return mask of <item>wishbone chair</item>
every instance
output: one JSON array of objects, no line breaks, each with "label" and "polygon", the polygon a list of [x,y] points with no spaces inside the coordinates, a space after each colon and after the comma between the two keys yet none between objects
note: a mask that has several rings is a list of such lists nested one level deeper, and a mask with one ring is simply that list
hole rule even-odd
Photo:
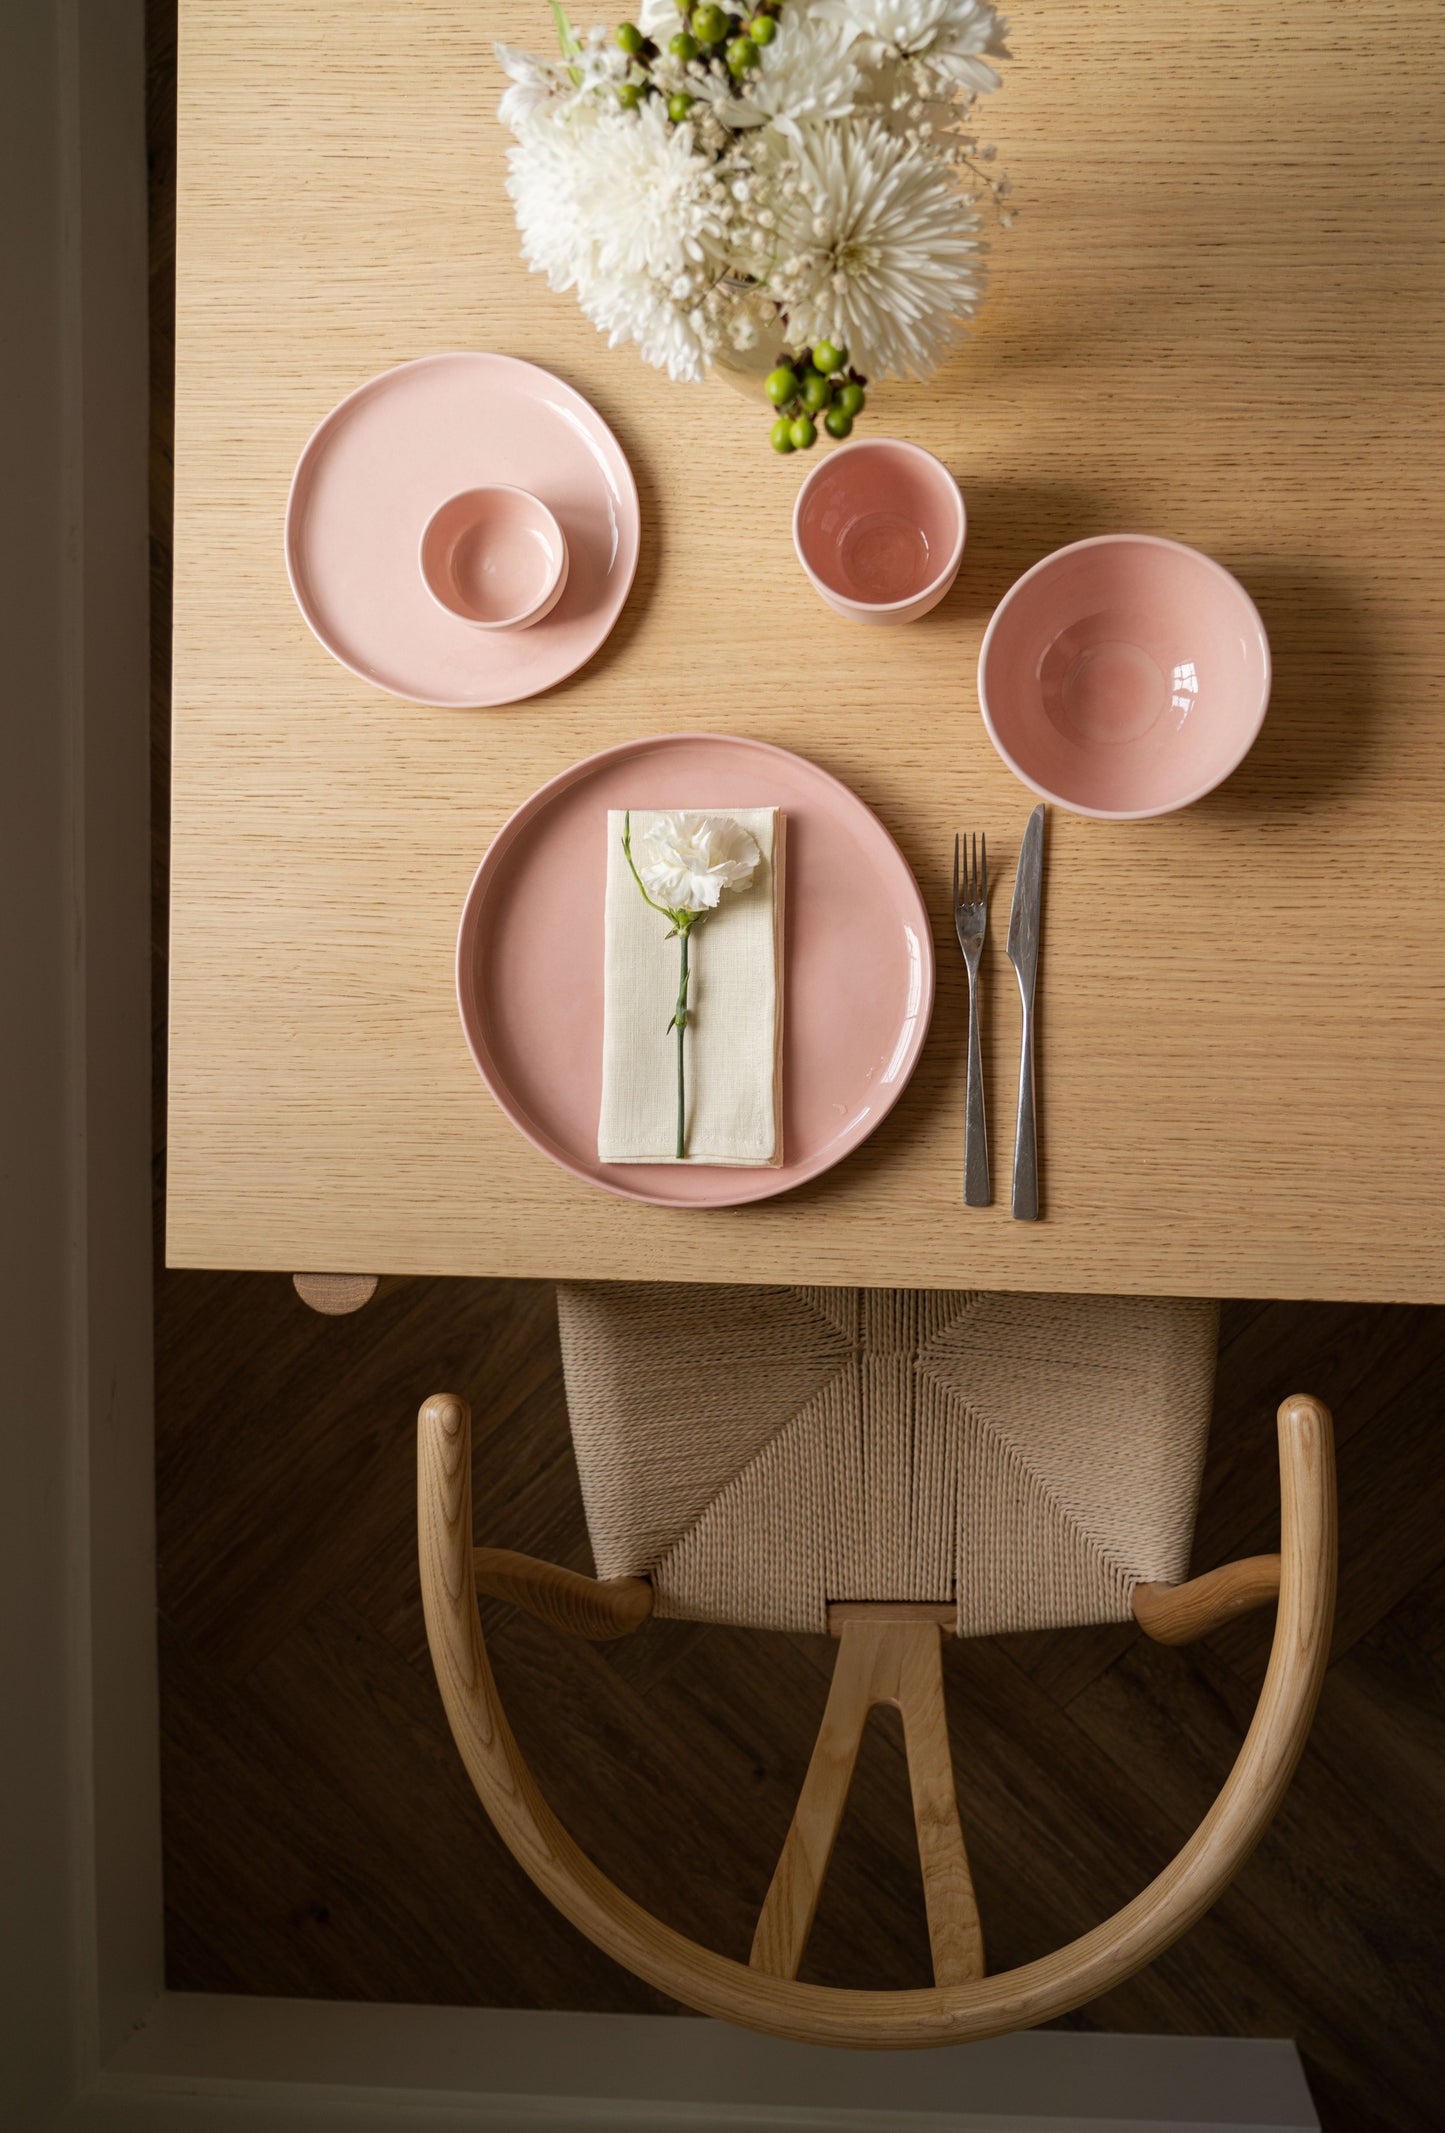
[{"label": "wishbone chair", "polygon": [[[1113,1987],[1184,1935],[1226,1888],[1272,1819],[1305,1744],[1327,1661],[1336,1575],[1332,1420],[1320,1401],[1297,1394],[1278,1407],[1281,1553],[1233,1563],[1188,1581],[1137,1576],[1111,1556],[1095,1598],[1083,1555],[1043,1612],[1071,1606],[1082,1620],[1132,1617],[1156,1641],[1179,1645],[1277,1597],[1273,1650],[1253,1720],[1216,1802],[1174,1859],[1128,1905],[1072,1943],[1004,1974],[988,1975],[957,1805],[943,1701],[940,1640],[945,1626],[977,1634],[980,1620],[1011,1627],[1032,1600],[960,1559],[949,1595],[917,1596],[937,1568],[908,1574],[908,1595],[884,1600],[772,1592],[760,1617],[785,1627],[821,1606],[840,1649],[819,1735],[747,1964],[707,1948],[654,1918],[599,1871],[553,1815],[519,1750],[498,1697],[479,1622],[478,1590],[521,1606],[559,1630],[599,1640],[631,1634],[655,1611],[734,1620],[738,1605],[697,1543],[710,1524],[732,1550],[750,1545],[741,1515],[774,1517],[801,1469],[773,1458],[779,1441],[799,1440],[846,1466],[847,1444],[872,1446],[869,1479],[879,1485],[889,1443],[906,1443],[910,1489],[944,1443],[954,1447],[945,1512],[970,1495],[977,1456],[997,1467],[999,1437],[1019,1468],[983,1505],[988,1518],[1012,1516],[1040,1466],[1048,1468],[1047,1518],[1072,1500],[1082,1524],[1099,1523],[1084,1486],[1070,1498],[1067,1458],[1109,1460],[1107,1392],[1116,1380],[1126,1438],[1144,1389],[1179,1390],[1185,1437],[1198,1433],[1212,1374],[1213,1307],[1136,1300],[1000,1298],[802,1290],[708,1292],[740,1421],[752,1431],[753,1453],[678,1537],[652,1532],[653,1575],[586,1576],[473,1542],[470,1413],[462,1398],[441,1393],[423,1403],[418,1422],[418,1521],[421,1582],[429,1647],[452,1734],[484,1808],[514,1857],[560,1912],[620,1964],[692,2009],[799,2042],[871,2048],[910,2048],[962,2042],[1054,2020]],[[892,1702],[902,1713],[935,1981],[911,1990],[840,1989],[797,1978],[869,1709]],[[573,1425],[599,1567],[623,1545],[608,1522],[588,1420],[647,1387],[649,1344],[659,1323],[675,1380],[678,1291],[609,1285],[560,1293]],[[1060,1397],[1065,1362],[1091,1386],[1063,1438],[1053,1420],[1031,1441],[1000,1388],[1036,1381]],[[762,1386],[784,1384],[786,1417],[761,1446],[731,1343],[742,1342]],[[835,1507],[823,1575],[855,1586],[879,1557],[850,1545]],[[656,1525],[655,1444],[644,1443],[630,1481],[644,1524]],[[1192,1524],[1198,1464],[1189,1456],[1170,1480]],[[819,1320],[813,1364],[797,1331],[806,1311]],[[1187,1567],[1188,1532],[1172,1532],[1163,1553]],[[1142,1435],[1123,1464],[1151,1471]],[[1138,1342],[1148,1349],[1148,1368],[1129,1377]],[[1046,1590],[1051,1575],[1040,1557],[1031,1567]],[[982,1387],[971,1407],[958,1385]]]}]

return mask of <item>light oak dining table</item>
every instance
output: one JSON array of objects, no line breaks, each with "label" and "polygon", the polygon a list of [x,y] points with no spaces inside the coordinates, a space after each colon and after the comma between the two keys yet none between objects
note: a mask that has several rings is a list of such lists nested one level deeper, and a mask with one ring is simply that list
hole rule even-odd
[{"label": "light oak dining table", "polygon": [[[991,296],[964,348],[934,382],[877,390],[862,433],[909,436],[941,456],[962,484],[970,522],[961,577],[939,610],[910,628],[862,630],[825,609],[792,557],[790,507],[807,460],[769,452],[766,414],[720,381],[671,385],[524,268],[506,193],[493,38],[546,50],[552,17],[540,0],[181,0],[180,61],[168,1259],[174,1266],[377,1274],[667,1279],[1445,1301],[1445,736],[1439,391],[1445,43],[1426,0],[1107,7],[1082,0],[1015,10],[1005,85],[982,115],[1015,182],[1019,221],[993,241]],[[865,799],[900,843],[932,913],[940,979],[922,1062],[897,1109],[850,1159],[798,1191],[733,1211],[665,1212],[593,1189],[548,1162],[508,1123],[471,1064],[453,999],[453,942],[466,887],[501,823],[535,788],[581,756],[633,736],[691,728],[758,736],[814,758]],[[566,684],[504,710],[440,711],[399,701],[345,672],[307,632],[286,580],[281,535],[291,470],[315,423],[353,386],[408,357],[451,348],[496,349],[546,365],[585,393],[615,430],[638,478],[643,524],[639,575],[611,640]],[[1013,1222],[1008,1204],[1018,1001],[1003,949],[1013,857],[1033,799],[992,752],[974,686],[981,633],[1006,586],[1052,547],[1124,528],[1172,535],[1221,559],[1257,599],[1274,648],[1274,695],[1260,741],[1237,774],[1187,813],[1118,826],[1051,811],[1038,1013],[1042,1220]],[[993,1207],[962,1206],[967,984],[949,913],[955,829],[987,832],[996,903],[985,962]]]}]

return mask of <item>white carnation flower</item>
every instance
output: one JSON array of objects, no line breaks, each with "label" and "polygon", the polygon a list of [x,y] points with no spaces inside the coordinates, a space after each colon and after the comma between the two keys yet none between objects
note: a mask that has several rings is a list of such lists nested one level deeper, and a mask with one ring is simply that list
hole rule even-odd
[{"label": "white carnation flower", "polygon": [[785,234],[793,249],[782,294],[792,337],[800,346],[826,336],[845,340],[855,364],[870,375],[927,376],[948,351],[980,301],[985,281],[978,217],[947,165],[874,119],[855,119],[807,131],[800,156],[801,191],[790,209]]},{"label": "white carnation flower", "polygon": [[986,0],[819,0],[819,12],[866,39],[877,56],[920,62],[948,85],[960,87],[971,93],[985,93],[1000,86],[1000,77],[981,55],[1007,57],[1007,23]]},{"label": "white carnation flower", "polygon": [[686,811],[660,814],[645,835],[637,839],[632,852],[638,875],[648,894],[668,912],[684,911],[701,912],[717,908],[724,890],[739,891],[749,886],[762,857],[754,838],[731,817]]}]

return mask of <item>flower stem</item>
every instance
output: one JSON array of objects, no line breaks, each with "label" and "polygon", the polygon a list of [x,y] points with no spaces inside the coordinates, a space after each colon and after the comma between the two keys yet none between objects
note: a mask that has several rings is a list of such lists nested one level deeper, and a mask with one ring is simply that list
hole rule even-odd
[{"label": "flower stem", "polygon": [[686,1141],[685,1034],[687,1019],[687,997],[689,981],[689,953],[690,927],[682,927],[679,933],[681,954],[679,994],[674,1014],[674,1024],[677,1035],[677,1118],[675,1160],[685,1159]]},{"label": "flower stem", "polygon": [[630,832],[630,809],[624,813],[624,829],[621,843],[628,866],[645,903],[661,915],[670,919],[676,928],[679,915],[659,904],[649,895],[642,881],[632,856]]}]

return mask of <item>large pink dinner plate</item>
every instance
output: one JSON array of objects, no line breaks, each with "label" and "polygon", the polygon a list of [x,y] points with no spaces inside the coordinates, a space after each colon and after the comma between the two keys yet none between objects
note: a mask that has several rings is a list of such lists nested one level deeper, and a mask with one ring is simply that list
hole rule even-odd
[{"label": "large pink dinner plate", "polygon": [[[536,1147],[575,1176],[624,1196],[662,1206],[729,1206],[773,1196],[816,1176],[850,1153],[889,1113],[913,1071],[924,1041],[933,1001],[934,960],[927,914],[909,866],[876,815],[838,780],[800,756],[758,740],[682,733],[629,742],[584,760],[543,786],[504,825],[481,863],[466,900],[458,936],[456,978],[461,1020],[474,1061],[504,1112]],[[603,1022],[603,907],[608,809],[678,807],[719,810],[773,804],[787,813],[784,1021],[784,1163],[777,1168],[601,1164],[597,1156]]]},{"label": "large pink dinner plate", "polygon": [[[418,358],[369,380],[335,407],[309,439],[294,473],[285,523],[285,563],[302,615],[325,648],[347,669],[391,694],[444,709],[495,706],[518,701],[559,683],[589,659],[610,633],[630,590],[638,559],[640,523],[635,479],[614,435],[582,394],[535,364],[493,352],[453,352]],[[438,506],[458,491],[499,483],[532,491],[553,511],[568,541],[567,587],[553,612],[530,628],[507,632],[482,630],[442,609],[425,587],[418,559],[422,532]]]}]

